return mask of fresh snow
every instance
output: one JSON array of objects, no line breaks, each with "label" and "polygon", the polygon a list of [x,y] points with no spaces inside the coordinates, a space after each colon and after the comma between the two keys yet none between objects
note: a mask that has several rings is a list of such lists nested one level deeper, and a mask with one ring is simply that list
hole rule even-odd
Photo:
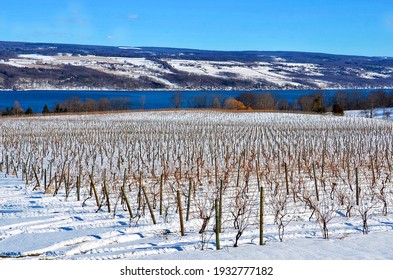
[{"label": "fresh snow", "polygon": [[[180,237],[179,232],[168,229],[178,228],[177,221],[159,225],[150,225],[147,218],[137,227],[130,226],[126,214],[119,213],[114,216],[103,211],[96,212],[94,205],[90,202],[83,207],[80,202],[66,200],[64,196],[55,196],[27,189],[20,180],[14,177],[5,177],[3,172],[0,177],[0,254],[3,258],[48,259],[152,259],[234,259],[299,260],[312,259],[317,260],[340,259],[393,259],[393,244],[392,240],[393,224],[393,215],[373,218],[370,222],[370,233],[364,236],[361,231],[361,222],[359,218],[340,218],[331,224],[331,239],[321,240],[319,226],[303,222],[291,222],[286,230],[286,236],[283,242],[279,242],[275,227],[271,225],[266,227],[266,245],[258,246],[257,228],[245,233],[240,246],[236,248],[232,247],[233,236],[223,233],[223,249],[219,251],[214,250],[214,237],[213,235],[206,250],[199,250],[199,237],[197,233],[186,232],[186,236]],[[189,229],[195,226],[192,221],[184,225]]]},{"label": "fresh snow", "polygon": [[373,108],[375,109],[361,110],[348,110],[344,112],[345,116],[352,117],[364,117],[371,118],[372,114],[372,118],[379,119],[389,120],[393,120],[393,108]]},{"label": "fresh snow", "polygon": [[[389,213],[385,216],[378,214],[372,215],[369,219],[369,235],[362,234],[362,222],[359,216],[347,217],[338,209],[329,224],[329,240],[322,239],[320,227],[315,221],[308,221],[309,214],[294,216],[286,227],[284,240],[280,243],[273,215],[268,213],[265,223],[265,246],[258,246],[259,228],[254,224],[246,229],[237,248],[233,247],[236,231],[226,227],[221,234],[221,242],[222,250],[216,252],[214,233],[210,226],[207,232],[203,250],[201,236],[198,232],[201,220],[191,219],[185,223],[186,232],[184,236],[180,236],[178,219],[176,213],[170,213],[166,222],[162,216],[157,217],[157,224],[153,225],[148,214],[142,216],[138,222],[129,219],[128,212],[119,209],[114,213],[107,213],[103,207],[99,211],[92,198],[76,202],[75,192],[67,198],[63,191],[54,196],[39,189],[34,191],[31,184],[26,186],[20,177],[7,175],[0,171],[0,258],[80,260],[133,259],[174,259],[178,260],[193,259],[236,259],[297,260],[312,259],[317,260],[344,259],[393,260],[393,214]],[[248,124],[275,123],[277,127],[286,127],[291,120],[298,119],[305,124],[309,121],[326,125],[329,122],[339,122],[348,120],[352,123],[362,123],[382,125],[380,120],[366,120],[325,116],[306,116],[291,114],[238,113],[229,114],[219,113],[178,111],[176,112],[151,112],[77,116],[37,117],[27,119],[30,126],[35,126],[34,122],[43,122],[49,128],[62,124],[71,128],[76,127],[78,122],[85,124],[90,122],[103,121],[108,125],[128,121],[153,123],[158,121],[162,124],[175,121],[187,124],[197,120],[206,122],[206,126],[215,127]],[[26,120],[11,119],[0,123],[5,128],[17,127]]]}]

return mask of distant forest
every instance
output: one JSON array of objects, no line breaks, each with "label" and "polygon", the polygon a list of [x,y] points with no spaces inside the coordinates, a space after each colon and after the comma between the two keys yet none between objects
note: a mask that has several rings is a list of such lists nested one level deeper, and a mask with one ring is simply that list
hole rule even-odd
[{"label": "distant forest", "polygon": [[[302,95],[293,102],[277,97],[271,93],[260,93],[244,92],[237,96],[226,99],[217,95],[201,94],[193,97],[192,101],[187,108],[205,108],[231,110],[248,110],[277,111],[317,113],[332,113],[338,115],[343,115],[345,110],[364,110],[368,116],[373,117],[373,110],[377,108],[388,108],[393,107],[393,90],[375,90],[368,93],[357,91],[338,91],[331,95],[326,96],[323,91],[316,91],[311,94],[306,94]],[[45,103],[41,112],[33,112],[32,108],[23,109],[17,100],[13,105],[0,112],[2,116],[14,116],[38,114],[49,114],[95,112],[120,111],[136,109],[143,110],[145,99],[143,98],[139,99],[140,104],[134,104],[130,98],[102,98],[97,100],[91,99],[82,100],[81,98],[74,96],[56,104],[53,108],[49,108]],[[173,92],[171,99],[172,108],[181,109],[183,102],[183,94],[180,92]],[[391,111],[386,111],[387,115]]]}]

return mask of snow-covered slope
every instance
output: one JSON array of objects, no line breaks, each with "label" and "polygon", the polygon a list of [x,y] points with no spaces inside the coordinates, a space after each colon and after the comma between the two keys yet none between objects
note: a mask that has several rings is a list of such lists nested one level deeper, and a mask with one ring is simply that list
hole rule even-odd
[{"label": "snow-covered slope", "polygon": [[[14,43],[0,42],[0,89],[64,89],[75,88],[148,89],[303,89],[379,88],[393,87],[393,60],[389,58],[365,57],[293,52],[228,52],[144,47],[138,48],[60,45],[56,44],[40,45],[24,43]],[[96,82],[104,77],[117,77],[116,83],[106,82],[103,86]]]}]

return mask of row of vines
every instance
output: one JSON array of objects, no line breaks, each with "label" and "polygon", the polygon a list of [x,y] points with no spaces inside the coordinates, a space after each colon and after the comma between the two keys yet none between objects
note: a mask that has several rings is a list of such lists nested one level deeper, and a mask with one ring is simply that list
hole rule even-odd
[{"label": "row of vines", "polygon": [[4,119],[0,120],[0,172],[19,177],[25,181],[27,187],[55,196],[61,193],[68,199],[76,199],[83,205],[94,202],[98,211],[107,211],[111,213],[122,211],[130,216],[130,226],[137,225],[141,217],[148,217],[152,224],[165,223],[172,214],[179,218],[181,236],[190,231],[183,225],[190,220],[196,221],[202,240],[208,238],[208,232],[216,232],[216,245],[219,249],[219,234],[229,229],[235,231],[234,246],[248,228],[259,228],[259,244],[263,244],[264,224],[269,223],[277,225],[279,240],[283,241],[286,225],[299,220],[319,224],[322,238],[329,238],[329,224],[332,219],[357,216],[362,220],[361,228],[365,235],[369,232],[368,221],[372,215],[389,215],[393,201],[392,179],[393,157],[393,126],[392,122],[367,119],[309,115],[266,113],[231,113],[204,111],[196,112],[176,111],[172,112],[149,112],[114,114],[39,117]]}]

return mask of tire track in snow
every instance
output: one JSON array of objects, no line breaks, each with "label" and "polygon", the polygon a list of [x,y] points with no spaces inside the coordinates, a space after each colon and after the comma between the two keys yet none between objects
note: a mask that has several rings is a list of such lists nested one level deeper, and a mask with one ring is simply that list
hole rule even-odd
[{"label": "tire track in snow", "polygon": [[[186,236],[181,237],[177,230],[178,224],[176,217],[168,217],[170,222],[164,223],[158,216],[159,224],[152,225],[149,217],[142,217],[137,221],[129,220],[126,212],[119,211],[115,214],[102,211],[96,212],[96,206],[89,201],[82,207],[81,202],[76,201],[72,196],[66,200],[64,195],[60,194],[56,196],[43,194],[40,190],[33,192],[19,185],[23,183],[12,177],[4,178],[0,175],[0,257],[17,257],[47,259],[132,259],[147,258],[163,254],[170,254],[182,251],[200,251],[203,245],[206,251],[215,250],[214,235],[212,228],[212,221],[209,225],[206,239],[202,242],[201,235],[197,233],[201,223],[196,219],[185,222]],[[285,228],[284,241],[289,241],[306,238],[321,239],[321,232],[317,222],[306,222],[308,214],[298,220],[290,222]],[[344,238],[349,234],[359,234],[360,225],[356,219],[347,220],[344,216],[329,223],[329,234],[338,239]],[[273,216],[266,216],[265,237],[266,242],[279,242],[277,230],[277,226],[273,223]],[[258,243],[258,231],[254,223],[244,233],[239,242],[239,246]],[[227,224],[221,235],[221,248],[232,247],[234,243],[236,231]],[[390,216],[386,220],[370,219],[369,226],[376,231],[384,231],[393,229]]]}]

